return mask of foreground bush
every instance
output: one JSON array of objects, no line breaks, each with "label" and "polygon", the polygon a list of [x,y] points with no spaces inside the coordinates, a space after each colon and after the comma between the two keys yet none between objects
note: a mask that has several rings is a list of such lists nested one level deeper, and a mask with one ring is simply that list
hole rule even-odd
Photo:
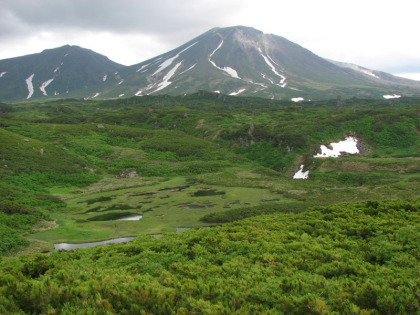
[{"label": "foreground bush", "polygon": [[70,314],[113,313],[131,314],[136,313],[190,313],[221,314],[267,312],[297,314],[309,313],[374,314],[413,314],[419,311],[420,282],[418,277],[419,255],[418,243],[420,232],[419,200],[373,201],[312,208],[300,213],[282,213],[251,218],[223,226],[167,235],[156,239],[145,235],[127,244],[110,245],[93,248],[3,259],[0,264],[0,313],[65,313]]}]

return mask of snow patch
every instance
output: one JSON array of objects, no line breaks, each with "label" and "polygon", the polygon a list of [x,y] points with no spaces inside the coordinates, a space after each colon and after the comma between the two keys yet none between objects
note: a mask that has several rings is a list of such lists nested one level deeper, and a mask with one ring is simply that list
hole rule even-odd
[{"label": "snow patch", "polygon": [[170,85],[171,83],[173,83],[168,80],[174,75],[176,71],[182,63],[182,61],[178,63],[164,76],[163,81],[158,84],[158,88],[154,91],[153,92],[153,93],[163,89],[164,88]]},{"label": "snow patch", "polygon": [[222,45],[224,41],[222,40],[218,47],[211,53],[208,59],[209,62],[216,68],[225,72],[231,76],[235,78],[240,79],[240,78],[238,75],[236,70],[232,68],[227,66],[222,68],[218,66],[217,66],[215,62],[211,60],[212,57],[215,53]]},{"label": "snow patch", "polygon": [[302,163],[300,166],[300,169],[294,174],[293,179],[308,179],[309,171],[308,169],[306,172],[303,172],[304,165]]},{"label": "snow patch", "polygon": [[291,101],[296,102],[304,101],[304,98],[302,97],[297,97],[295,98],[291,98]]},{"label": "snow patch", "polygon": [[237,95],[245,91],[247,89],[244,88],[242,89],[241,89],[235,92],[230,93],[229,95]]},{"label": "snow patch", "polygon": [[34,76],[34,74],[32,74],[32,75],[28,77],[25,81],[27,85],[28,91],[29,92],[28,95],[26,99],[27,99],[31,98],[34,92],[34,90],[32,80]]},{"label": "snow patch", "polygon": [[215,90],[214,93],[216,93],[220,94],[221,93],[220,90]]},{"label": "snow patch", "polygon": [[147,64],[142,66],[137,70],[135,71],[138,72],[140,71],[149,65],[150,63]]},{"label": "snow patch", "polygon": [[273,59],[269,57],[268,57],[261,53],[260,55],[261,55],[269,67],[271,68],[272,72],[281,78],[280,83],[281,84],[276,84],[283,88],[288,84],[284,81],[286,81],[286,77],[278,72],[277,71],[275,68],[275,66],[269,61]]},{"label": "snow patch", "polygon": [[42,83],[42,86],[41,84],[40,89],[44,96],[47,96],[46,87],[55,79],[53,78],[51,79],[50,79]]},{"label": "snow patch", "polygon": [[103,81],[104,83],[107,79],[107,75],[106,73],[103,77]]},{"label": "snow patch", "polygon": [[359,153],[359,149],[357,148],[357,144],[358,140],[355,138],[350,136],[345,138],[345,140],[335,143],[329,143],[332,148],[332,149],[327,148],[324,144],[320,146],[321,152],[313,156],[316,158],[323,157],[338,157],[340,156],[342,152],[351,154],[355,154]]},{"label": "snow patch", "polygon": [[123,79],[117,84],[120,85],[124,82],[124,79]]},{"label": "snow patch", "polygon": [[395,94],[391,95],[383,95],[383,98],[388,99],[402,98],[401,97],[401,95]]},{"label": "snow patch", "polygon": [[97,92],[96,94],[91,97],[91,98],[95,98],[101,94],[102,93]]},{"label": "snow patch", "polygon": [[199,42],[196,42],[192,44],[184,49],[173,57],[169,58],[160,64],[159,68],[151,75],[154,75],[160,72],[164,69],[171,65],[173,61],[179,57],[179,55],[193,46]]},{"label": "snow patch", "polygon": [[0,78],[4,76],[7,72],[1,72],[0,74]]},{"label": "snow patch", "polygon": [[373,78],[378,78],[379,80],[379,76],[378,76],[372,72],[373,71],[367,70],[362,69],[359,71],[370,76],[375,77]]},{"label": "snow patch", "polygon": [[125,95],[124,93],[122,94],[120,94],[119,97],[121,97]]},{"label": "snow patch", "polygon": [[180,73],[179,74],[179,75],[183,74],[192,69],[197,65],[195,64],[193,65],[186,70]]}]

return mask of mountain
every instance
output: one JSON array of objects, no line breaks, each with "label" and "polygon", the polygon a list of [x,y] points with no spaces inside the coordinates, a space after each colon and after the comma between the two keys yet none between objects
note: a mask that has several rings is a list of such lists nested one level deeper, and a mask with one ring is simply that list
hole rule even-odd
[{"label": "mountain", "polygon": [[111,97],[156,94],[168,94],[177,95],[205,90],[234,95],[248,95],[272,98],[322,99],[339,96],[381,97],[385,94],[396,94],[411,95],[420,94],[420,82],[398,78],[389,74],[360,67],[354,68],[324,59],[304,48],[282,37],[265,33],[248,27],[239,26],[224,28],[215,28],[169,52],[135,65],[125,68],[118,73],[118,80],[108,81],[92,93],[100,92],[102,97]]},{"label": "mountain", "polygon": [[58,95],[63,95],[77,90],[81,90],[97,85],[107,78],[108,75],[123,66],[110,60],[106,57],[90,50],[75,46],[66,45],[58,48],[45,50],[40,53],[13,58],[0,60],[0,100],[30,99],[43,96]]},{"label": "mountain", "polygon": [[[112,98],[162,94],[178,95],[194,93],[200,90],[204,90],[231,95],[252,96],[275,99],[309,100],[342,97],[382,97],[387,94],[395,97],[420,95],[420,82],[396,77],[386,73],[348,64],[327,60],[316,55],[310,51],[280,36],[265,33],[249,27],[236,26],[224,28],[214,28],[173,50],[140,63],[127,67],[121,66],[94,52],[73,46],[67,46],[45,51],[39,54],[0,61],[0,100],[42,97],[46,95],[70,93],[67,96],[83,98]],[[31,95],[31,82],[34,87]]]}]

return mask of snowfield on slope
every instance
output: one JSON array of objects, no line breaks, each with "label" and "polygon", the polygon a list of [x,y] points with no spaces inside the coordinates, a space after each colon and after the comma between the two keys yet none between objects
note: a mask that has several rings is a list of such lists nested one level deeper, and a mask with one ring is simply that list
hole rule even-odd
[{"label": "snowfield on slope", "polygon": [[158,84],[158,88],[151,93],[153,93],[163,89],[164,88],[170,85],[172,82],[169,81],[171,78],[175,73],[177,69],[181,66],[182,62],[182,61],[178,63],[164,76],[163,81]]},{"label": "snowfield on slope", "polygon": [[44,96],[47,96],[46,87],[55,79],[53,78],[51,79],[50,79],[42,83],[42,86],[41,84],[40,89]]},{"label": "snowfield on slope", "polygon": [[226,67],[220,68],[222,67],[217,66],[215,62],[211,60],[212,56],[215,54],[218,49],[220,49],[223,44],[224,41],[222,40],[218,47],[211,53],[208,59],[209,62],[216,68],[227,73],[229,75],[234,78],[240,79],[240,77],[238,75],[236,70],[230,67]]},{"label": "snowfield on slope", "polygon": [[305,165],[301,164],[299,170],[294,174],[293,179],[308,179],[309,174],[309,170],[308,170],[304,172],[303,170],[304,166]]},{"label": "snowfield on slope", "polygon": [[25,81],[27,86],[28,92],[29,92],[27,98],[25,99],[27,99],[31,98],[34,92],[34,90],[32,80],[34,76],[34,72],[32,75],[28,77]]},{"label": "snowfield on slope", "polygon": [[151,75],[153,76],[168,67],[172,64],[174,60],[178,58],[180,54],[187,50],[199,42],[196,42],[192,44],[184,49],[173,57],[167,59],[159,65],[159,68]]},{"label": "snowfield on slope", "polygon": [[338,157],[343,153],[356,154],[360,153],[358,148],[357,145],[358,140],[354,137],[349,136],[345,138],[345,140],[335,143],[330,143],[331,148],[333,149],[330,149],[324,145],[320,145],[321,153],[314,155],[315,158],[330,157],[334,157],[334,158]]}]

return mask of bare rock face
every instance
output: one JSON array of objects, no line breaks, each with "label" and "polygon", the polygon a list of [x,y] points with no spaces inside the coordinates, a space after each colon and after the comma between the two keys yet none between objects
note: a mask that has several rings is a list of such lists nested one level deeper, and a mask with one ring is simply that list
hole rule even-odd
[{"label": "bare rock face", "polygon": [[131,178],[135,177],[139,175],[135,170],[125,169],[120,175],[119,177],[124,178]]}]

